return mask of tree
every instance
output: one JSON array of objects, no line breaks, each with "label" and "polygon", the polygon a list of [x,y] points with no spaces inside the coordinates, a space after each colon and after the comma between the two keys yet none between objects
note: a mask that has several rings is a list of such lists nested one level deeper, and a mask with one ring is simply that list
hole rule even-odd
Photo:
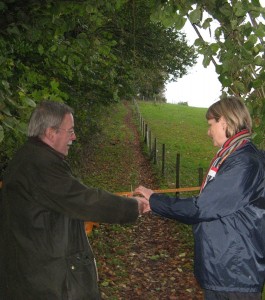
[{"label": "tree", "polygon": [[[223,95],[228,94],[236,95],[244,98],[252,114],[257,133],[256,138],[257,143],[261,144],[264,139],[265,120],[262,117],[265,111],[264,77],[265,79],[264,44],[265,29],[264,20],[265,10],[260,4],[258,0],[211,0],[193,1],[173,0],[165,1],[155,0],[153,3],[153,18],[167,26],[174,26],[178,31],[182,28],[187,20],[189,20],[198,34],[198,38],[195,42],[198,52],[204,55],[203,65],[207,67],[212,60],[214,64],[223,88]],[[200,29],[207,29],[215,37],[215,42],[207,43],[200,34]],[[217,21],[219,25],[214,31],[212,24]]]},{"label": "tree", "polygon": [[97,31],[107,19],[103,12],[114,9],[111,5],[122,1],[109,1],[104,10],[100,11],[101,6],[95,1],[23,1],[8,0],[0,3],[1,18],[0,23],[0,59],[1,69],[0,92],[0,143],[5,138],[5,143],[1,143],[1,161],[11,156],[25,137],[26,125],[30,113],[37,102],[44,99],[48,99],[56,101],[64,101],[76,107],[79,100],[81,108],[84,101],[91,102],[95,101],[104,102],[115,98],[116,88],[113,84],[115,76],[109,70],[109,65],[114,64],[114,58],[108,54],[114,42],[99,35]]},{"label": "tree", "polygon": [[[138,93],[149,89],[148,94],[155,93],[163,88],[163,80],[168,78],[169,71],[174,77],[184,75],[186,66],[192,65],[195,59],[193,47],[188,47],[183,36],[150,21],[150,10],[149,1],[139,0],[130,1],[124,0],[54,1],[50,0],[36,1],[7,0],[0,2],[0,59],[1,69],[0,92],[0,143],[5,137],[5,143],[1,143],[1,153],[9,158],[24,138],[29,115],[38,101],[45,99],[63,101],[74,107],[81,114],[77,117],[82,123],[87,120],[87,116],[91,111],[91,107],[98,105],[105,105],[126,96],[134,96]],[[185,54],[179,57],[178,48]]]},{"label": "tree", "polygon": [[[111,20],[110,27],[112,27],[113,36],[117,43],[114,49],[114,53],[121,58],[119,62],[118,78],[122,86],[126,85],[122,77],[126,74],[126,82],[129,76],[132,90],[131,93],[140,95],[151,98],[155,95],[157,95],[164,89],[165,83],[168,79],[176,80],[187,73],[187,68],[191,66],[195,63],[196,57],[193,47],[188,46],[185,39],[185,35],[171,28],[166,28],[158,22],[154,22],[150,21],[151,13],[151,1],[134,0],[126,3],[119,12],[115,12],[115,14]],[[125,89],[123,94],[128,96],[128,89]]]}]

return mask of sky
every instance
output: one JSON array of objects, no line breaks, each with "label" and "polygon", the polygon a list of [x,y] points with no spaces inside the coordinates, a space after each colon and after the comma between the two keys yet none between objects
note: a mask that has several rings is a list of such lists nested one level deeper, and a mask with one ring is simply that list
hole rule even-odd
[{"label": "sky", "polygon": [[[193,67],[188,69],[188,74],[177,80],[177,82],[169,83],[166,85],[166,89],[165,96],[168,103],[188,102],[188,106],[200,107],[204,107],[208,108],[211,104],[218,100],[221,93],[221,85],[219,81],[216,73],[215,68],[212,62],[210,64],[207,68],[204,68],[202,64],[203,56],[199,55],[197,62]],[[192,45],[197,37],[198,37],[188,20],[183,30],[186,35],[186,38],[189,45]],[[208,33],[204,33],[204,39],[210,40],[207,34]]]},{"label": "sky", "polygon": [[[202,61],[203,57],[200,55],[197,60],[197,64],[188,70],[188,74],[177,80],[177,82],[172,83],[168,83],[166,86],[165,96],[167,100],[167,103],[187,102],[189,106],[198,107],[203,107],[208,108],[212,104],[218,100],[221,93],[221,85],[218,79],[217,73],[215,72],[215,68],[212,62],[210,64],[207,68],[203,68]],[[183,30],[186,35],[186,38],[189,45],[192,45],[197,37],[198,37],[190,23],[187,21]],[[210,37],[207,31],[202,32],[200,29],[201,35],[202,33],[204,40],[211,41]],[[265,0],[261,0],[260,3],[264,8]]]},{"label": "sky", "polygon": [[212,63],[205,69],[202,65],[202,57],[200,57],[196,65],[187,74],[176,82],[166,84],[166,89],[165,96],[168,103],[188,102],[188,106],[200,107],[204,107],[208,108],[211,104],[218,100],[221,93],[221,85],[219,81],[214,67]]}]

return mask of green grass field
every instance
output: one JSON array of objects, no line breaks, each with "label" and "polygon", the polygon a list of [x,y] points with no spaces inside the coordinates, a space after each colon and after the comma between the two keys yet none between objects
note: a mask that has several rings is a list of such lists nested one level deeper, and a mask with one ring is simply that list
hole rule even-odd
[{"label": "green grass field", "polygon": [[156,103],[139,101],[138,104],[140,113],[151,132],[152,139],[156,137],[158,146],[158,155],[161,155],[162,149],[162,144],[166,144],[166,169],[165,174],[167,187],[174,187],[176,175],[175,174],[176,154],[180,153],[180,183],[181,187],[198,186],[198,168],[203,168],[205,175],[211,160],[218,149],[212,146],[212,142],[207,133],[208,126],[205,117],[206,109],[165,103]]}]

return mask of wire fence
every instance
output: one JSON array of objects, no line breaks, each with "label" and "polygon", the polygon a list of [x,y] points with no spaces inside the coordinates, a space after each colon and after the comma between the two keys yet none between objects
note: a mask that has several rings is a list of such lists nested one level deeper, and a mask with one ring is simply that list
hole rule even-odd
[{"label": "wire fence", "polygon": [[[158,172],[161,176],[165,183],[168,187],[177,189],[184,185],[187,185],[187,180],[185,177],[189,178],[188,182],[193,186],[196,186],[198,190],[202,183],[204,178],[203,172],[204,172],[202,167],[198,167],[197,170],[183,170],[181,167],[181,154],[175,152],[175,150],[162,143],[158,140],[145,121],[140,111],[137,101],[134,98],[133,102],[135,106],[136,113],[139,124],[139,129],[144,143],[146,147],[146,150],[150,160],[155,166]],[[180,193],[177,190],[176,193]],[[192,172],[192,176],[190,175]]]}]

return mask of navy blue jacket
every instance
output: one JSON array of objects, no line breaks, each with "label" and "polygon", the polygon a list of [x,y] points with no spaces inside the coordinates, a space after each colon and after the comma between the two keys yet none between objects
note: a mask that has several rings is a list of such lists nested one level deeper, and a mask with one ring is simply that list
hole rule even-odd
[{"label": "navy blue jacket", "polygon": [[151,210],[162,216],[180,221],[187,224],[193,224],[193,231],[195,243],[195,275],[202,288],[216,291],[261,292],[264,282],[265,274],[265,177],[264,160],[261,153],[252,143],[248,143],[234,152],[224,161],[214,179],[208,183],[202,192],[198,197],[192,197],[184,199],[174,198],[159,194],[153,194],[150,198]]}]

